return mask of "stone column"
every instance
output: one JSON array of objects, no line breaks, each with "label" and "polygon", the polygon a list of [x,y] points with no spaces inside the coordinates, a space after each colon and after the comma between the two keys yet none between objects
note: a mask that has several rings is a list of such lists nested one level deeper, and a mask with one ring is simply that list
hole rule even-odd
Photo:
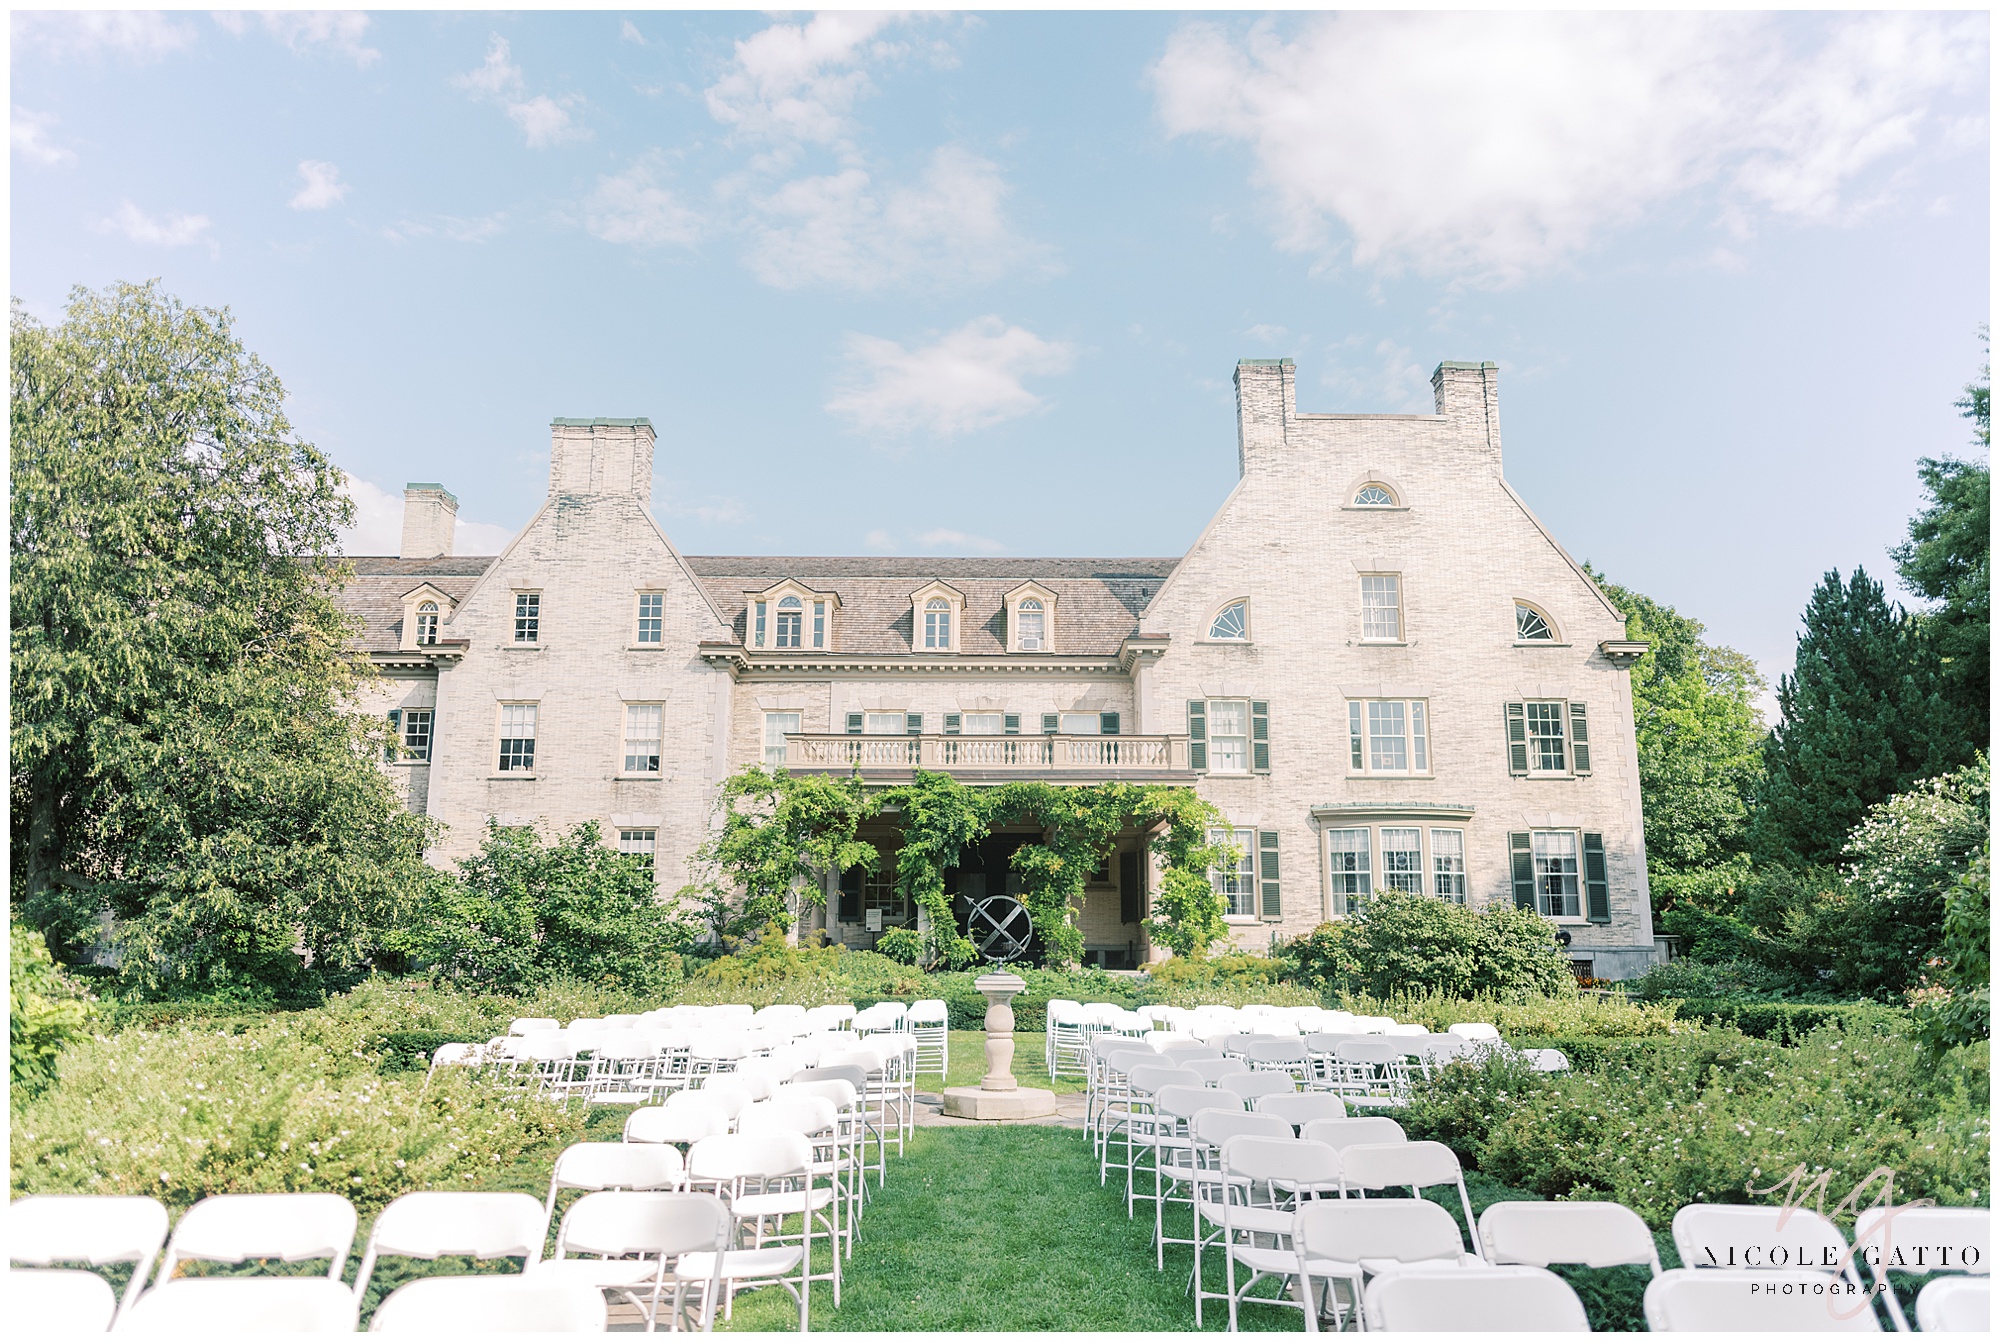
[{"label": "stone column", "polygon": [[982,1078],[981,1089],[985,1091],[1014,1091],[1019,1085],[1010,1070],[1015,1047],[1013,1036],[1015,1023],[1010,1003],[1026,986],[1023,979],[1011,973],[996,972],[983,975],[973,985],[989,1002],[984,1022],[986,1033],[984,1048],[987,1061],[987,1074]]}]

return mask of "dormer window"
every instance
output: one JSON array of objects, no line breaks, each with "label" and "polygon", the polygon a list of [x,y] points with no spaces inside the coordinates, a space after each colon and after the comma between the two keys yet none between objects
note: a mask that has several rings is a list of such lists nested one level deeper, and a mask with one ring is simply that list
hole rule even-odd
[{"label": "dormer window", "polygon": [[786,596],[777,603],[776,632],[776,647],[781,648],[799,648],[802,643],[804,618],[803,603],[796,596]]},{"label": "dormer window", "polygon": [[455,604],[450,596],[430,583],[422,583],[403,594],[401,599],[402,619],[399,646],[404,651],[430,650],[440,645],[444,621],[452,616]]},{"label": "dormer window", "polygon": [[1362,508],[1392,508],[1398,506],[1394,495],[1385,485],[1375,482],[1371,482],[1362,486],[1357,492],[1354,499],[1354,506]]},{"label": "dormer window", "polygon": [[1031,580],[1007,592],[1003,598],[1007,651],[1011,653],[1049,654],[1055,651],[1057,631],[1058,602],[1057,593]]},{"label": "dormer window", "polygon": [[925,603],[924,612],[923,646],[925,650],[936,650],[949,651],[952,645],[952,620],[951,603],[943,598],[931,598]]},{"label": "dormer window", "polygon": [[789,578],[768,591],[751,595],[746,620],[746,635],[749,648],[758,649],[825,651],[829,649],[832,630],[831,617],[839,602],[832,594],[814,592]]},{"label": "dormer window", "polygon": [[439,620],[439,608],[435,602],[425,601],[417,606],[416,625],[416,643],[420,646],[434,645],[438,642]]},{"label": "dormer window", "polygon": [[1227,641],[1248,641],[1248,627],[1247,600],[1238,600],[1225,605],[1213,618],[1207,635],[1210,640]]},{"label": "dormer window", "polygon": [[1044,607],[1041,601],[1035,598],[1026,598],[1018,605],[1019,629],[1017,640],[1019,648],[1024,651],[1039,651],[1044,649],[1046,622]]},{"label": "dormer window", "polygon": [[1517,602],[1516,608],[1517,640],[1522,642],[1535,641],[1556,641],[1554,626],[1542,612],[1525,603]]}]

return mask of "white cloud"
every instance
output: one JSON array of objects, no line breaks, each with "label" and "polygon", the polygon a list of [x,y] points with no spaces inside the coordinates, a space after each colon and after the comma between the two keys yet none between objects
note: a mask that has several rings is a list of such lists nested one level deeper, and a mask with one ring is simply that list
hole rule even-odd
[{"label": "white cloud", "polygon": [[1037,410],[1043,401],[1022,384],[1022,377],[1065,372],[1074,362],[1074,348],[1067,343],[1047,341],[1018,326],[1007,326],[998,316],[980,317],[930,345],[908,350],[894,341],[858,334],[847,336],[844,352],[847,366],[841,388],[825,407],[863,432],[902,434],[920,431],[947,437],[976,431]]},{"label": "white cloud", "polygon": [[115,215],[103,221],[100,227],[105,231],[116,231],[135,242],[168,247],[186,246],[202,241],[211,226],[211,220],[203,215],[184,214],[170,218],[154,219],[130,201],[122,201]]},{"label": "white cloud", "polygon": [[[341,533],[343,553],[351,555],[395,555],[400,554],[404,503],[401,493],[392,493],[360,477],[346,476],[347,492],[356,507],[355,524]],[[513,537],[512,529],[494,524],[473,522],[460,518],[454,526],[453,552],[461,555],[497,555]]]},{"label": "white cloud", "polygon": [[435,216],[429,221],[402,220],[383,230],[383,236],[392,242],[403,243],[422,238],[438,237],[449,241],[467,243],[482,243],[503,231],[506,213],[502,211],[491,215],[472,219],[446,215]]},{"label": "white cloud", "polygon": [[318,11],[267,11],[258,15],[265,29],[295,53],[303,54],[316,48],[325,47],[354,61],[357,66],[365,68],[381,58],[380,51],[363,45],[362,39],[371,25],[369,15],[358,12]]},{"label": "white cloud", "polygon": [[46,58],[92,57],[109,52],[141,63],[158,59],[193,44],[195,29],[158,12],[119,10],[75,11],[14,12],[11,31],[17,54],[31,50]]},{"label": "white cloud", "polygon": [[899,48],[870,41],[893,17],[878,13],[827,12],[804,24],[776,23],[736,44],[731,69],[704,93],[712,117],[726,125],[763,138],[832,145],[850,130],[848,115],[856,101],[873,86],[859,62],[867,56],[894,54]]},{"label": "white cloud", "polygon": [[339,169],[334,165],[325,161],[303,160],[297,167],[303,185],[288,203],[294,210],[319,210],[328,208],[343,199],[349,187],[339,179]]},{"label": "white cloud", "polygon": [[1004,553],[1007,547],[999,540],[946,528],[939,528],[923,532],[907,540],[885,529],[872,529],[863,538],[863,549],[877,553],[903,554],[918,550],[936,554],[968,554],[991,555]]},{"label": "white cloud", "polygon": [[880,188],[861,167],[789,182],[758,201],[747,263],[760,280],[781,290],[820,286],[864,291],[904,285],[957,285],[989,281],[1043,256],[1045,250],[1015,234],[1002,208],[1009,189],[995,164],[954,145],[937,149],[917,182]]},{"label": "white cloud", "polygon": [[699,239],[703,222],[698,214],[680,204],[654,177],[662,157],[656,153],[644,156],[623,174],[599,177],[596,189],[585,203],[585,227],[593,236],[610,243],[642,246],[691,245]]},{"label": "white cloud", "polygon": [[1410,348],[1390,339],[1381,339],[1370,348],[1362,337],[1352,337],[1328,351],[1332,361],[1319,383],[1333,392],[1335,410],[1368,413],[1431,413],[1436,407],[1430,381],[1431,370],[1416,359]]},{"label": "white cloud", "polygon": [[583,102],[580,96],[569,93],[555,99],[545,94],[524,98],[523,71],[511,61],[511,46],[505,38],[494,34],[490,39],[487,55],[480,67],[452,78],[451,85],[478,100],[502,103],[509,118],[523,130],[528,148],[541,148],[566,141],[592,138],[589,130],[576,124],[570,110]]},{"label": "white cloud", "polygon": [[1988,53],[1983,17],[1850,14],[1815,24],[1743,14],[1356,14],[1308,20],[1288,39],[1263,22],[1239,39],[1208,23],[1183,24],[1152,71],[1159,115],[1170,135],[1206,134],[1249,144],[1281,247],[1330,259],[1344,228],[1356,264],[1506,282],[1553,265],[1681,193],[1711,187],[1724,221],[1746,231],[1759,210],[1815,221],[1842,217],[1863,172],[1915,147],[1941,93],[1976,86]]},{"label": "white cloud", "polygon": [[629,20],[622,20],[619,38],[620,42],[628,42],[640,45],[647,45],[647,40],[636,26]]},{"label": "white cloud", "polygon": [[12,150],[33,161],[46,165],[52,165],[75,160],[76,156],[70,149],[54,144],[47,133],[58,119],[52,114],[37,114],[17,105],[12,107],[10,126],[10,142]]}]

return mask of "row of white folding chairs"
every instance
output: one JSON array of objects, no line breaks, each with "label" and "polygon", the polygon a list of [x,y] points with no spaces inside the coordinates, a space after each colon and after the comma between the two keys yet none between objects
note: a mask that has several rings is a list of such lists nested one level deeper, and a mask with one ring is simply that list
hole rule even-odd
[{"label": "row of white folding chairs", "polygon": [[489,1065],[519,1084],[561,1101],[579,1097],[586,1103],[644,1103],[663,1094],[698,1082],[702,1076],[729,1072],[773,1059],[781,1070],[813,1066],[820,1056],[855,1046],[863,1037],[850,1032],[833,1031],[799,1036],[772,1035],[751,1031],[706,1031],[679,1029],[623,1029],[604,1033],[578,1035],[571,1031],[544,1031],[506,1037],[482,1055],[447,1044],[439,1049],[432,1068],[456,1064]]}]

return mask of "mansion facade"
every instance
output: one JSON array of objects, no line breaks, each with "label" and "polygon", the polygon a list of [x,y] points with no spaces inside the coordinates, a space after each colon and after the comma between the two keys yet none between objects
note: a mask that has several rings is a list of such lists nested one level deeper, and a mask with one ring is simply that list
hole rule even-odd
[{"label": "mansion facade", "polygon": [[[366,653],[381,675],[368,708],[390,715],[403,746],[392,763],[411,806],[448,826],[433,860],[451,861],[476,849],[488,819],[555,830],[595,819],[609,843],[651,856],[664,897],[686,882],[725,778],[753,762],[896,784],[921,767],[977,784],[1010,780],[1167,782],[1191,786],[1224,814],[1243,859],[1212,874],[1238,946],[1259,952],[1394,889],[1476,906],[1510,901],[1542,913],[1584,976],[1630,978],[1661,958],[1653,934],[1628,668],[1645,647],[1626,640],[1623,617],[1503,478],[1494,364],[1443,363],[1434,376],[1435,414],[1300,414],[1291,360],[1245,360],[1236,367],[1240,480],[1185,555],[1150,560],[683,556],[649,513],[655,433],[646,419],[555,419],[547,500],[498,557],[452,555],[456,500],[438,484],[408,487],[400,556],[356,558],[344,602],[363,620]],[[1124,833],[1090,880],[1078,919],[1091,963],[1132,968],[1153,957],[1143,925],[1158,872],[1143,832]],[[893,888],[896,830],[891,816],[863,831],[885,854],[882,873],[841,877],[803,925],[860,948],[916,915]],[[946,877],[958,907],[1020,888],[1008,858],[1034,834],[996,831]]]}]

